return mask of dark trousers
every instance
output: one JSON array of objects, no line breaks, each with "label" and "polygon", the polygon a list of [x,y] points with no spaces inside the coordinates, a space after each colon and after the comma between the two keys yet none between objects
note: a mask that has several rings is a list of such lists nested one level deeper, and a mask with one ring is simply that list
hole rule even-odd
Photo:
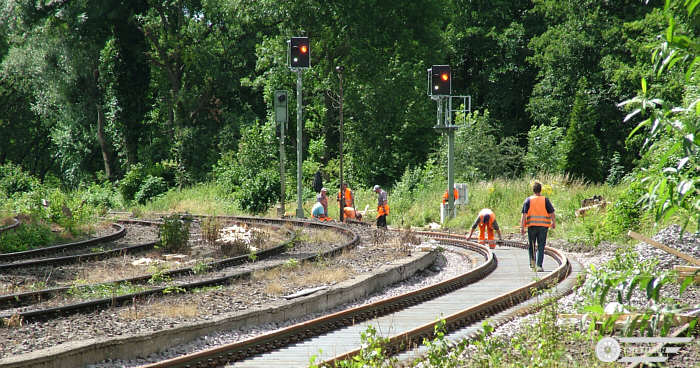
[{"label": "dark trousers", "polygon": [[377,217],[376,224],[376,225],[379,229],[379,227],[387,228],[386,217],[386,215],[384,215]]},{"label": "dark trousers", "polygon": [[[530,260],[536,260],[536,264],[538,267],[542,267],[547,234],[548,230],[548,227],[538,226],[528,226],[528,241],[529,245],[528,250]],[[537,258],[535,259],[533,253],[536,245],[537,247]]]}]

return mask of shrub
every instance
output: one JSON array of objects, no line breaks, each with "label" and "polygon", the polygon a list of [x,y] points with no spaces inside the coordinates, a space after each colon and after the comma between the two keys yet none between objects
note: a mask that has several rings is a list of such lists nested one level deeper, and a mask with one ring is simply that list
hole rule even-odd
[{"label": "shrub", "polygon": [[10,162],[0,166],[0,189],[8,196],[12,196],[13,194],[20,193],[30,192],[39,187],[39,180],[27,173],[23,171],[21,167]]},{"label": "shrub", "polygon": [[273,138],[271,125],[265,126],[253,125],[243,130],[243,136],[239,143],[238,152],[235,154],[231,152],[224,153],[214,169],[215,177],[224,191],[232,192],[240,208],[250,213],[263,213],[278,200],[280,182],[276,157],[277,150]]},{"label": "shrub", "polygon": [[167,185],[164,179],[160,177],[148,175],[141,185],[138,190],[134,196],[134,200],[141,204],[145,204],[149,200],[167,191]]},{"label": "shrub", "polygon": [[523,159],[524,167],[528,174],[533,175],[541,173],[559,173],[565,159],[565,146],[562,138],[564,134],[563,128],[552,126],[543,125],[537,126],[533,126],[528,133],[528,142],[527,153]]},{"label": "shrub", "polygon": [[160,248],[168,252],[180,252],[189,250],[189,230],[191,222],[191,218],[184,216],[182,217],[178,214],[174,214],[163,218],[163,223],[159,228]]},{"label": "shrub", "polygon": [[223,255],[227,257],[233,257],[249,253],[249,248],[246,242],[242,239],[238,239],[231,241],[222,241],[218,242],[219,244],[220,250]]},{"label": "shrub", "polygon": [[111,208],[119,207],[121,203],[120,204],[118,193],[114,186],[113,186],[108,182],[101,184],[91,184],[90,186],[78,193],[78,196],[86,205],[95,209],[102,214]]},{"label": "shrub", "polygon": [[201,228],[203,239],[206,243],[213,244],[218,239],[220,230],[222,229],[222,223],[218,218],[211,216],[204,219],[201,224]]},{"label": "shrub", "polygon": [[144,169],[142,164],[137,164],[131,166],[123,178],[119,181],[118,188],[121,193],[123,198],[128,201],[134,200],[135,196],[146,176]]},{"label": "shrub", "polygon": [[54,242],[56,237],[52,233],[50,228],[46,225],[34,224],[26,224],[22,223],[12,231],[7,231],[0,234],[0,253],[19,252],[48,245]]},{"label": "shrub", "polygon": [[641,204],[639,200],[645,192],[637,180],[632,180],[626,192],[622,194],[619,198],[606,213],[604,228],[605,233],[611,238],[617,237],[621,235],[626,234],[627,230],[635,230],[639,228],[644,212]]},{"label": "shrub", "polygon": [[243,182],[239,189],[234,196],[239,204],[240,208],[246,211],[256,214],[264,212],[279,199],[279,186],[280,188],[279,173],[273,169],[266,169],[260,171],[254,176]]}]

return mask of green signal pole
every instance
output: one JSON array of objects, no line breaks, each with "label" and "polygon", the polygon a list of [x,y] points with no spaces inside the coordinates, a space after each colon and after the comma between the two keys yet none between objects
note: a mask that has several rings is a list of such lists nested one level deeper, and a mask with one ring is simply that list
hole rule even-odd
[{"label": "green signal pole", "polygon": [[302,204],[302,141],[302,134],[303,130],[302,123],[302,68],[298,68],[297,71],[297,205],[296,216],[300,218],[305,218]]}]

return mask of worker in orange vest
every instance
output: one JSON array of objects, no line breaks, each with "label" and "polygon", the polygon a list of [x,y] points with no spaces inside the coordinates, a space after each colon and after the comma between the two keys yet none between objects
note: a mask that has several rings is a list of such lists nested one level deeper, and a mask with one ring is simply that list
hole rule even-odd
[{"label": "worker in orange vest", "polygon": [[387,193],[378,185],[374,185],[374,192],[378,194],[377,201],[378,199],[377,206],[377,221],[376,223],[378,228],[380,227],[387,228],[386,217],[389,213],[389,207],[387,199]]},{"label": "worker in orange vest", "polygon": [[344,218],[354,219],[358,217],[355,209],[353,192],[347,187],[347,183],[341,183],[341,189],[337,196],[337,200],[340,205],[341,197],[341,191],[343,194],[344,203],[343,210]]},{"label": "worker in orange vest", "polygon": [[[443,196],[442,205],[443,203],[443,205],[447,203],[448,197],[449,195],[447,190],[446,190]],[[455,188],[453,190],[453,199],[456,201],[459,197],[459,193],[455,186]]]},{"label": "worker in orange vest", "polygon": [[[492,250],[497,246],[494,238],[494,230],[497,232],[499,240],[503,239],[496,218],[495,213],[490,209],[484,208],[479,213],[474,223],[473,224],[467,240],[470,240],[476,227],[479,226],[479,244],[488,244]],[[488,232],[488,237],[485,236]]]},{"label": "worker in orange vest", "polygon": [[[555,210],[549,199],[541,195],[542,184],[536,181],[533,185],[533,191],[534,195],[529,197],[524,201],[521,218],[521,234],[525,234],[525,228],[527,228],[528,235],[530,267],[538,272],[544,272],[542,267],[547,234],[549,228],[555,229],[556,225],[555,220]],[[535,245],[537,245],[536,252],[536,259],[535,256]]]},{"label": "worker in orange vest", "polygon": [[324,187],[317,196],[317,201],[314,205],[312,209],[312,217],[320,220],[321,221],[329,221],[333,219],[329,217],[328,218],[327,205],[328,200],[327,195],[327,189]]}]

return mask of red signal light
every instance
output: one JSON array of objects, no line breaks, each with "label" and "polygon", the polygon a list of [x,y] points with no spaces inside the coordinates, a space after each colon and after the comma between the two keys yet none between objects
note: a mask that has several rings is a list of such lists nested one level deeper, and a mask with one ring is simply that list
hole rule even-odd
[{"label": "red signal light", "polygon": [[306,54],[308,50],[308,47],[306,45],[302,45],[300,48],[300,50],[302,54]]},{"label": "red signal light", "polygon": [[443,73],[441,74],[441,78],[443,81],[447,81],[449,79],[449,75],[447,73]]}]

